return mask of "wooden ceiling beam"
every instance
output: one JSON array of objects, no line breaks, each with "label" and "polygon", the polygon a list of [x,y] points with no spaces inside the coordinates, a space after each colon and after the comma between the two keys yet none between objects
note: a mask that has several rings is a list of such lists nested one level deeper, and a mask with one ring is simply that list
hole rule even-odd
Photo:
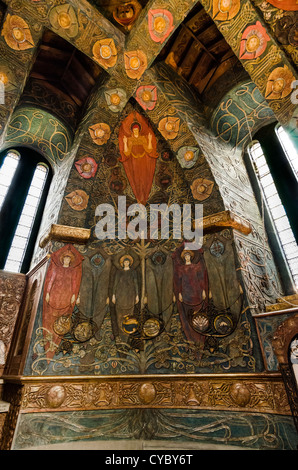
[{"label": "wooden ceiling beam", "polygon": [[187,26],[182,23],[182,28],[188,31],[189,33],[192,37],[205,52],[216,62],[217,62],[217,60],[216,58],[207,48],[197,37],[188,26]]},{"label": "wooden ceiling beam", "polygon": [[54,59],[55,61],[55,58],[59,58],[62,60],[64,60],[72,54],[72,50],[74,50],[73,46],[71,46],[71,49],[66,51],[66,50],[58,48],[54,46],[45,44],[41,44],[40,46],[38,55],[48,55]]}]

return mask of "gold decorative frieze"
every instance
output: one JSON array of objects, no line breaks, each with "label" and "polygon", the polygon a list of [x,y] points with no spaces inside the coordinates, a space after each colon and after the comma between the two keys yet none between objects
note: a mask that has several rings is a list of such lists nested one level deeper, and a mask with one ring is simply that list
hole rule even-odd
[{"label": "gold decorative frieze", "polygon": [[81,244],[85,244],[89,239],[91,234],[91,230],[86,228],[74,227],[64,225],[52,224],[48,232],[41,237],[39,244],[41,248],[44,248],[50,241],[54,240],[58,240],[62,242]]},{"label": "gold decorative frieze", "polygon": [[226,410],[260,412],[291,415],[285,389],[280,374],[246,374],[235,376],[225,376],[221,375],[211,376],[168,376],[132,377],[88,377],[82,378],[68,377],[44,378],[40,379],[26,378],[19,379],[23,386],[21,413],[37,412],[135,408],[172,408]]},{"label": "gold decorative frieze", "polygon": [[266,312],[271,312],[288,309],[292,309],[298,307],[298,294],[293,294],[293,295],[282,297],[284,298],[279,298],[277,299],[277,303],[269,305],[266,306]]},{"label": "gold decorative frieze", "polygon": [[204,232],[210,232],[218,230],[221,230],[225,228],[232,228],[246,235],[252,232],[252,228],[249,222],[228,210],[224,211],[218,213],[207,216],[203,218],[203,228]]}]

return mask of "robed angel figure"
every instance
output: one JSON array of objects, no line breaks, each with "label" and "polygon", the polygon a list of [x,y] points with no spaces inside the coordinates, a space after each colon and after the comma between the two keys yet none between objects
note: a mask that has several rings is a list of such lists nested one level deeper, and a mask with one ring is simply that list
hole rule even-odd
[{"label": "robed angel figure", "polygon": [[126,117],[122,123],[119,132],[119,146],[121,157],[120,161],[123,165],[130,184],[138,203],[145,205],[148,199],[151,189],[155,171],[157,155],[156,148],[156,139],[154,134],[146,120],[138,113],[133,112]]}]

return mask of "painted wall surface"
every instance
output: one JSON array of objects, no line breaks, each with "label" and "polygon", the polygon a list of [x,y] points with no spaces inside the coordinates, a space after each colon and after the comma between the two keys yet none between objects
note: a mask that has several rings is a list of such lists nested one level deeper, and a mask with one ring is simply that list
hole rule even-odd
[{"label": "painted wall surface", "polygon": [[[32,263],[32,269],[47,256],[38,279],[38,293],[32,301],[36,307],[27,318],[18,353],[22,360],[20,374],[26,378],[101,377],[180,376],[255,373],[278,370],[276,359],[267,344],[269,325],[260,322],[258,330],[252,316],[283,295],[279,274],[265,233],[262,219],[243,159],[243,151],[253,132],[275,119],[295,130],[295,107],[290,98],[290,83],[296,78],[292,61],[295,57],[293,31],[281,40],[277,16],[267,25],[268,16],[261,14],[265,6],[245,0],[232,0],[227,7],[217,2],[203,0],[202,4],[236,55],[251,79],[227,92],[207,116],[200,98],[193,88],[164,63],[153,63],[163,46],[197,2],[171,0],[165,4],[152,0],[135,17],[137,29],[126,23],[121,30],[89,2],[31,1],[18,2],[7,1],[8,8],[1,19],[0,53],[3,58],[2,79],[5,85],[5,103],[0,106],[0,129],[3,148],[26,145],[45,154],[54,169],[54,175],[39,235],[44,235],[53,223],[78,229],[91,229],[88,243],[70,243],[63,240],[52,240],[43,248],[37,244]],[[36,447],[80,441],[133,440],[222,444],[254,449],[296,449],[296,435],[289,411],[242,412],[240,402],[238,411],[199,409],[168,409],[166,401],[161,409],[113,409],[62,411],[54,403],[52,412],[20,412],[13,448],[24,449],[32,446],[32,435]],[[53,96],[28,77],[46,28],[65,39],[104,70],[80,112],[54,100]],[[133,226],[134,213],[123,220],[119,206],[120,197],[126,198],[125,207],[141,202],[147,211],[151,204],[203,205],[203,214],[209,221],[214,215],[213,230],[205,233],[201,250],[187,250],[188,236],[176,234],[170,224],[169,238],[157,239],[152,232],[141,238],[150,220],[148,213]],[[100,218],[96,211],[101,204],[108,204],[115,215],[116,229],[136,231],[138,236],[101,239],[96,235]],[[236,227],[221,218],[233,212],[239,223]],[[151,221],[155,232],[165,220],[157,217]],[[102,397],[100,387],[94,393],[99,401]],[[269,354],[262,356],[263,346]]]},{"label": "painted wall surface", "polygon": [[106,441],[112,440],[112,449],[123,448],[140,448],[140,442],[145,446],[147,441],[153,448],[159,445],[175,447],[177,449],[206,449],[206,445],[213,446],[218,449],[267,450],[295,450],[296,432],[290,417],[263,414],[223,412],[218,416],[217,412],[188,410],[182,414],[179,410],[152,410],[114,410],[87,412],[78,414],[72,413],[62,413],[28,414],[22,415],[18,427],[18,436],[14,443],[14,450],[31,449],[33,443],[32,436],[34,436],[34,449],[51,447],[59,443],[70,444],[76,440],[97,448],[102,441],[108,449],[110,444]]}]

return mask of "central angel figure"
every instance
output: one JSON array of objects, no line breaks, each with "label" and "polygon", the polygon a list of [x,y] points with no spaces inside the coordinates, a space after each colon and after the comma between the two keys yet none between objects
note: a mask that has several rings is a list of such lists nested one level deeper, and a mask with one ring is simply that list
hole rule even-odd
[{"label": "central angel figure", "polygon": [[158,157],[156,150],[156,139],[146,120],[138,113],[130,113],[122,123],[119,132],[119,147],[121,155],[120,161],[123,165],[130,184],[138,203],[145,205],[148,199],[151,189],[155,171],[156,161]]},{"label": "central angel figure", "polygon": [[135,158],[141,158],[147,154],[147,153],[151,153],[153,149],[152,144],[152,134],[148,132],[148,145],[146,136],[140,135],[141,127],[140,122],[134,122],[131,126],[132,135],[127,138],[125,134],[123,138],[124,149],[124,153],[127,157],[131,155]]}]

